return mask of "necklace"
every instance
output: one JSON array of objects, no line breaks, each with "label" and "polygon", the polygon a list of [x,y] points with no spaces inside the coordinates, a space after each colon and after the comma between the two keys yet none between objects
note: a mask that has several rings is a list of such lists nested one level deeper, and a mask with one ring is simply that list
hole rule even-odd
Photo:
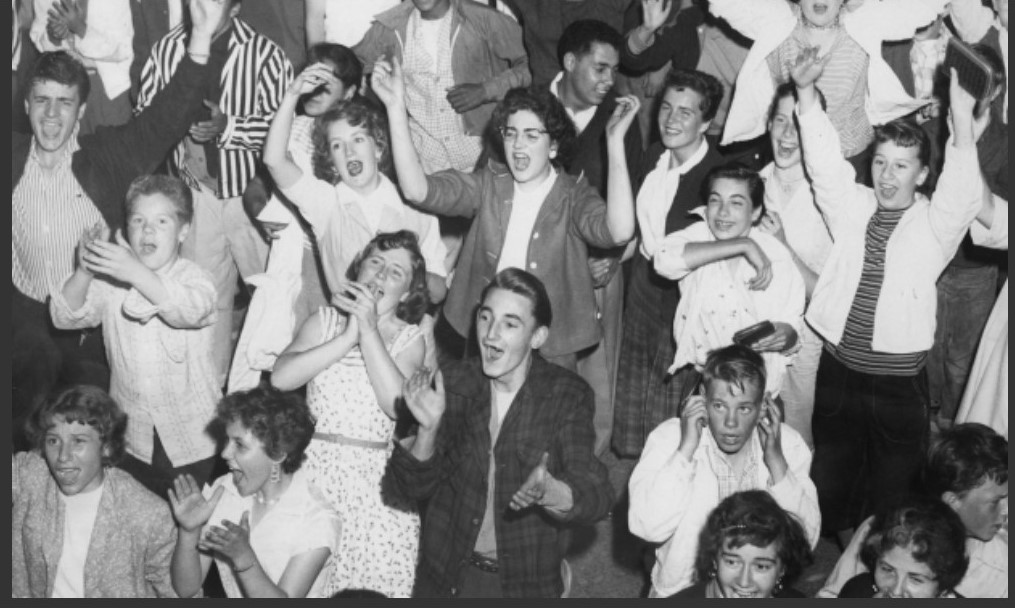
[{"label": "necklace", "polygon": [[838,29],[840,25],[839,17],[837,16],[834,21],[826,25],[818,25],[811,22],[805,17],[801,16],[801,20],[805,28],[821,31],[830,31]]},{"label": "necklace", "polygon": [[279,502],[281,497],[276,498],[272,499],[267,499],[259,492],[254,494],[254,497],[256,502],[261,505],[269,508],[275,505]]}]

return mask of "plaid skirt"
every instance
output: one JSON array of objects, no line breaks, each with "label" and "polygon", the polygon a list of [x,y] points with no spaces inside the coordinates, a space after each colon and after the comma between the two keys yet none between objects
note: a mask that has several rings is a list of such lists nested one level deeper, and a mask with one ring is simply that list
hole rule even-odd
[{"label": "plaid skirt", "polygon": [[648,435],[662,422],[679,414],[680,404],[696,388],[700,375],[690,367],[682,369],[671,375],[666,372],[673,363],[676,348],[673,337],[672,322],[678,297],[675,282],[660,280],[642,256],[637,254],[633,260],[624,316],[616,386],[612,447],[619,456],[631,458],[640,456]]}]

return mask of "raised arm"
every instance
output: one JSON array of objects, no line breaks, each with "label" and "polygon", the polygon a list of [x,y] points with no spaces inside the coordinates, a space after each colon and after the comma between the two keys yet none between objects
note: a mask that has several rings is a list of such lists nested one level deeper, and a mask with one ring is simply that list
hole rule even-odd
[{"label": "raised arm", "polygon": [[882,0],[865,2],[862,6],[844,17],[850,31],[875,32],[882,41],[909,40],[917,30],[933,22],[946,8],[950,0]]},{"label": "raised arm", "polygon": [[626,135],[639,111],[640,103],[637,97],[630,95],[617,98],[617,105],[606,127],[606,135],[608,160],[607,207],[607,223],[615,245],[624,245],[634,237],[636,226],[634,199],[627,160]]},{"label": "raised arm", "polygon": [[962,40],[969,43],[978,43],[985,37],[995,20],[995,14],[991,9],[983,5],[982,0],[951,0],[949,7],[949,14],[957,32]]},{"label": "raised arm", "polygon": [[511,88],[529,86],[532,80],[529,66],[528,57],[523,44],[523,33],[519,24],[513,19],[501,13],[490,14],[490,26],[485,33],[489,45],[494,55],[506,63],[508,67],[486,82],[482,83],[485,97],[488,102],[500,101]]},{"label": "raised arm", "polygon": [[325,25],[327,0],[303,0],[305,7],[305,27],[306,45],[308,49],[317,44],[325,42]]},{"label": "raised arm", "polygon": [[987,127],[989,112],[978,118],[974,114],[977,100],[960,86],[956,71],[951,69],[950,96],[950,111],[951,137],[945,151],[945,162],[934,193],[931,199],[930,217],[931,227],[942,247],[943,253],[949,258],[953,255],[982,208],[984,197],[984,181],[980,172],[976,146],[976,142]]},{"label": "raised arm", "polygon": [[629,32],[626,37],[626,41],[621,50],[621,62],[625,68],[640,72],[658,70],[671,60],[675,62],[674,68],[683,67],[692,68],[697,65],[701,50],[697,29],[703,22],[703,14],[697,7],[681,9],[675,7],[671,10],[679,10],[675,22],[666,26],[672,5],[679,4],[679,0],[642,0],[643,23]]},{"label": "raised arm", "polygon": [[282,97],[267,134],[262,153],[262,160],[278,187],[284,189],[291,187],[303,176],[303,172],[295,162],[289,151],[289,143],[295,114],[301,97],[322,85],[335,86],[338,80],[331,69],[323,63],[317,63],[308,67],[295,78]]},{"label": "raised arm", "polygon": [[386,106],[389,125],[393,159],[400,187],[404,196],[408,201],[418,204],[426,199],[428,191],[426,176],[412,141],[405,98],[405,86],[401,63],[396,56],[389,62],[383,56],[375,63],[371,79],[371,85],[376,94]]},{"label": "raised arm", "polygon": [[[259,58],[260,68],[257,75],[256,98],[256,109],[252,113],[240,116],[226,115],[226,124],[224,132],[218,137],[218,147],[229,150],[245,150],[258,152],[262,150],[271,122],[293,78],[293,68],[281,48],[272,45],[272,49],[268,56]],[[265,38],[260,44],[270,44]]]},{"label": "raised arm", "polygon": [[344,329],[333,338],[322,342],[322,336],[334,334],[334,327],[341,322],[337,313],[332,309],[322,309],[310,316],[302,325],[294,340],[277,359],[271,375],[271,384],[281,390],[295,390],[303,386],[324,370],[344,357],[358,342],[357,322],[351,317],[346,323]]},{"label": "raised arm", "polygon": [[863,187],[855,183],[855,171],[850,163],[842,156],[839,137],[827,114],[821,108],[819,96],[815,84],[828,60],[828,56],[818,59],[818,50],[814,48],[802,52],[792,72],[799,100],[797,111],[804,163],[815,194],[815,202],[825,218],[833,238],[848,218],[857,215],[867,218],[872,211],[861,194]]}]

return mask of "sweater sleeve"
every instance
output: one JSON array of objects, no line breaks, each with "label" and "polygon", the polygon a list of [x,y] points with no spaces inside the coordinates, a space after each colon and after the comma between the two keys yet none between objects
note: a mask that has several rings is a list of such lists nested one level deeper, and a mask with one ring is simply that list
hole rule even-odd
[{"label": "sweater sleeve", "polygon": [[487,32],[489,44],[493,53],[507,64],[507,68],[483,84],[488,99],[495,100],[502,100],[507,92],[512,88],[528,86],[531,82],[531,76],[528,60],[528,56],[523,45],[522,29],[516,21],[501,13],[497,13],[490,16],[491,22]]},{"label": "sweater sleeve", "polygon": [[630,503],[628,517],[629,528],[632,533],[649,542],[662,543],[668,540],[676,531],[687,512],[693,498],[693,484],[695,477],[694,463],[688,461],[679,452],[681,437],[681,419],[673,418],[662,423],[649,435],[641,457],[632,474],[629,483]]},{"label": "sweater sleeve", "polygon": [[414,206],[430,213],[447,216],[474,217],[482,204],[487,203],[481,199],[484,193],[483,180],[491,177],[488,169],[484,169],[471,173],[465,173],[453,169],[449,169],[432,174],[426,177],[428,189],[425,199]]},{"label": "sweater sleeve", "polygon": [[177,539],[177,528],[167,505],[160,500],[156,514],[145,524],[148,532],[148,546],[145,553],[144,576],[153,589],[157,597],[164,598],[176,598],[177,595],[172,585],[171,576],[171,562]]},{"label": "sweater sleeve", "polygon": [[816,105],[804,114],[797,111],[804,161],[815,195],[815,202],[824,217],[834,239],[858,219],[862,222],[874,212],[864,193],[864,187],[855,182],[855,171],[850,163],[842,156],[839,137],[827,114]]},{"label": "sweater sleeve", "polygon": [[627,42],[621,47],[621,62],[625,68],[638,72],[653,71],[662,68],[667,62],[672,60],[674,69],[686,68],[692,69],[697,66],[701,50],[697,28],[705,21],[702,12],[695,8],[680,11],[674,24],[662,27],[655,35],[649,46],[636,52],[632,46],[638,42],[631,39],[637,35],[635,29],[628,33]]},{"label": "sweater sleeve", "polygon": [[955,253],[983,205],[984,183],[980,173],[977,152],[974,145],[964,149],[956,148],[950,140],[946,147],[944,165],[930,204],[930,224],[946,258],[950,259]]},{"label": "sweater sleeve", "polygon": [[623,244],[615,239],[609,230],[607,204],[594,188],[585,180],[579,180],[574,187],[574,191],[571,195],[576,199],[571,211],[571,218],[573,229],[578,236],[590,246],[601,248],[610,248]]}]

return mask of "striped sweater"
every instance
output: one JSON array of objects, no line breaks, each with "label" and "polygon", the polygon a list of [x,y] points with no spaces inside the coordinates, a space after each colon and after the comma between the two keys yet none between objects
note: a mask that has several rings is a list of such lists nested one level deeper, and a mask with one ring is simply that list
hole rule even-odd
[{"label": "striped sweater", "polygon": [[[229,55],[221,72],[218,105],[228,119],[227,129],[218,137],[218,196],[225,199],[240,196],[255,173],[256,165],[272,119],[293,77],[293,68],[281,48],[267,38],[257,33],[241,19],[234,18],[228,35]],[[188,34],[181,23],[154,46],[142,72],[140,90],[135,114],[147,108],[156,93],[166,86],[186,52]],[[191,187],[198,188],[198,181],[184,167],[185,146],[182,141],[174,150],[173,165]]]}]

